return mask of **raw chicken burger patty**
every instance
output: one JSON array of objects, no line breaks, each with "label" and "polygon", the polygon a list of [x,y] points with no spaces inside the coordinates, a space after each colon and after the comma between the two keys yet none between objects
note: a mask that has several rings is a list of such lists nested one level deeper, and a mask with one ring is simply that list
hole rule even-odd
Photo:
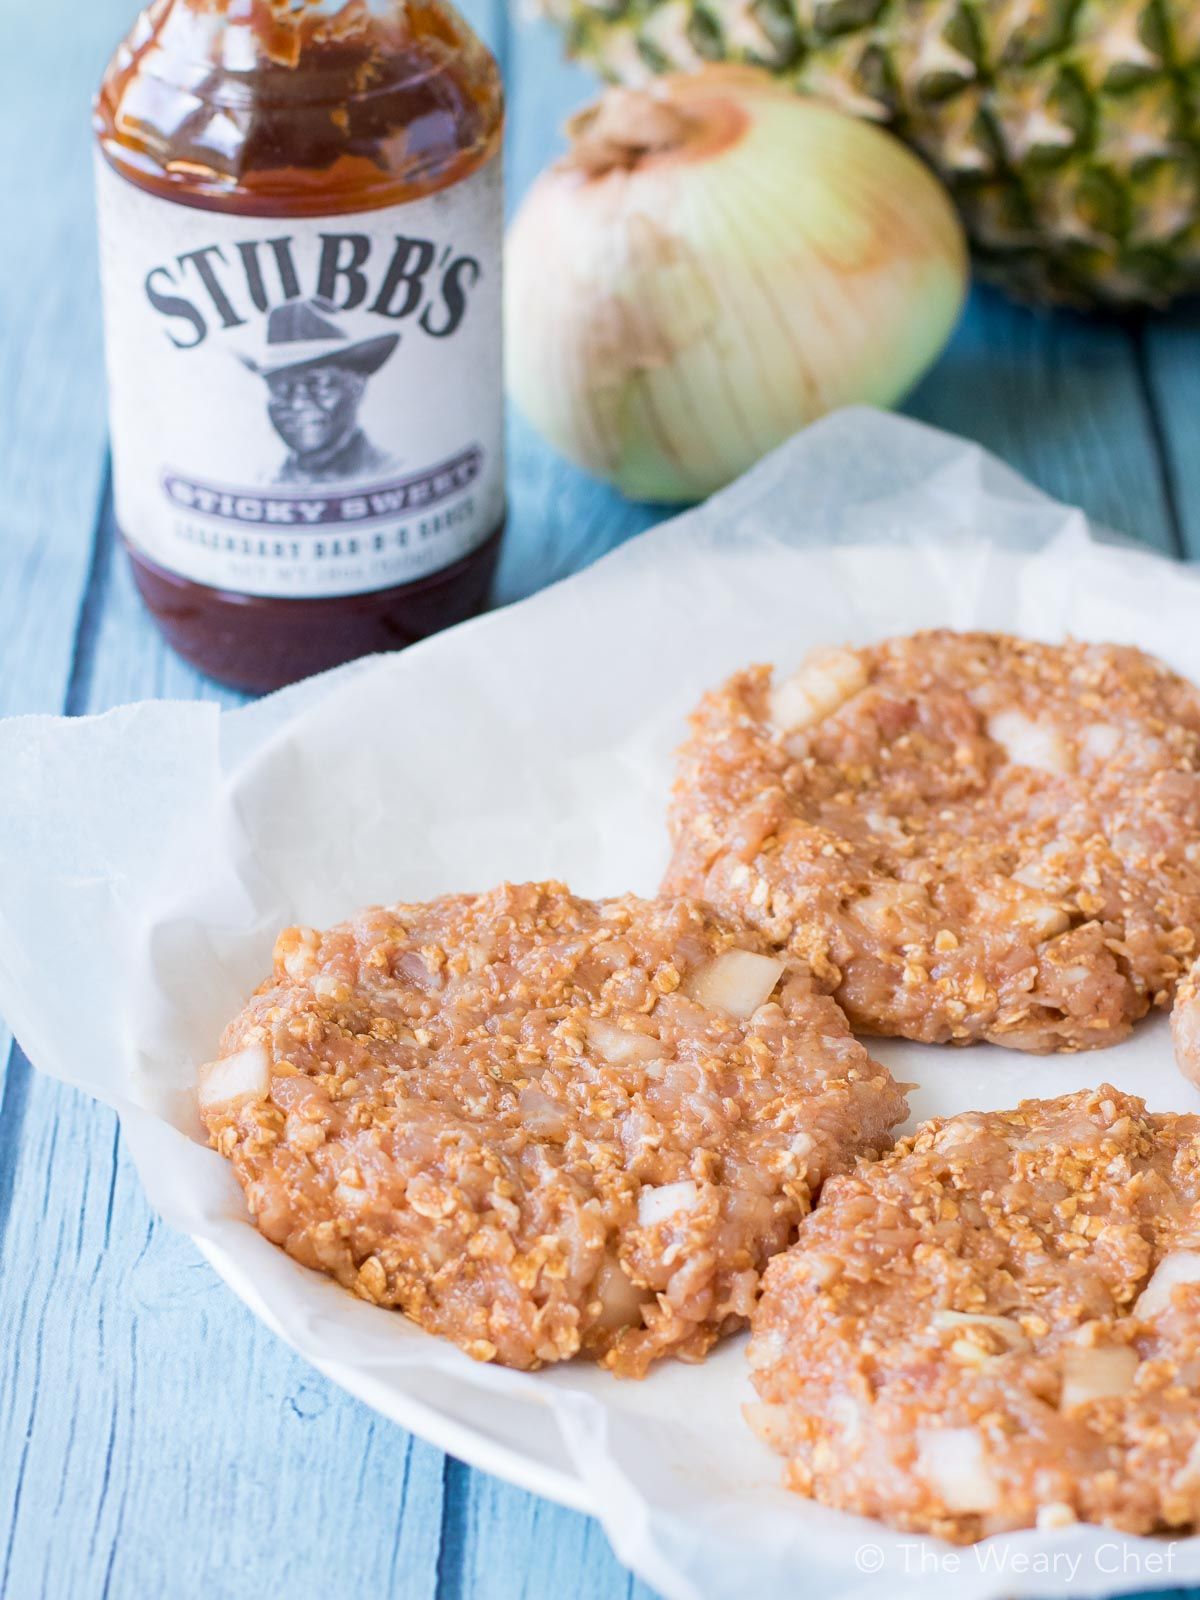
[{"label": "raw chicken burger patty", "polygon": [[774,685],[766,666],[741,672],[701,703],[683,753],[670,816],[676,850],[664,890],[697,895],[759,927],[773,944],[803,957],[858,1030],[931,1042],[991,1042],[1030,1051],[1071,1050],[1115,1043],[1152,1004],[1167,1004],[1200,930],[1200,701],[1194,687],[1136,648],[1078,643],[1044,645],[1001,635],[939,631],[813,655],[793,677]]},{"label": "raw chicken burger patty", "polygon": [[298,926],[279,935],[274,972],[224,1033],[219,1059],[200,1070],[199,1101],[214,1146],[232,1160],[258,1228],[302,1263],[456,1341],[472,1356],[525,1368],[586,1353],[621,1374],[638,1375],[660,1354],[700,1358],[717,1338],[746,1322],[766,1259],[789,1243],[824,1177],[883,1147],[906,1111],[900,1089],[853,1038],[835,1002],[817,992],[803,962],[768,955],[762,939],[693,903],[623,899],[592,903],[553,883],[367,910],[324,933]]},{"label": "raw chicken burger patty", "polygon": [[770,1262],[748,1351],[760,1403],[746,1408],[752,1426],[786,1461],[789,1486],[826,1504],[965,1543],[999,1530],[1092,1521],[1139,1533],[1195,1526],[1200,1516],[1200,1116],[1147,1113],[1143,1102],[1106,1086],[997,1113],[972,1113],[926,1123],[882,1160],[830,1181],[792,1250]]},{"label": "raw chicken burger patty", "polygon": [[1178,986],[1171,1016],[1171,1028],[1177,1065],[1185,1077],[1200,1088],[1200,962],[1196,962]]}]

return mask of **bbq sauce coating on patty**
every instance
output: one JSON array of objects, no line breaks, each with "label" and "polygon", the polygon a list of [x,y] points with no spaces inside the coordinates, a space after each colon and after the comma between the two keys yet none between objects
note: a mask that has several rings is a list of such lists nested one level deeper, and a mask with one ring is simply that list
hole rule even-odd
[{"label": "bbq sauce coating on patty", "polygon": [[1176,1062],[1183,1075],[1193,1084],[1200,1088],[1200,962],[1196,962],[1184,977],[1177,989],[1171,1013],[1171,1029]]},{"label": "bbq sauce coating on patty", "polygon": [[200,1105],[214,1146],[231,1159],[259,1229],[300,1261],[462,1346],[471,1356],[526,1368],[585,1354],[626,1375],[640,1375],[660,1355],[700,1359],[716,1339],[746,1323],[766,1260],[789,1243],[824,1178],[885,1147],[906,1110],[900,1088],[852,1037],[836,1003],[817,990],[804,963],[770,954],[762,937],[686,900],[582,900],[554,883],[368,910],[328,932],[292,927],[279,936],[274,972],[224,1034],[219,1060],[200,1070]]},{"label": "bbq sauce coating on patty", "polygon": [[670,817],[675,852],[663,892],[697,895],[758,927],[773,944],[805,959],[858,1031],[963,1045],[980,1039],[1028,1051],[1079,1050],[1118,1042],[1151,1006],[1168,1004],[1200,933],[1200,697],[1194,687],[1136,648],[1080,643],[1045,645],[1001,635],[943,631],[893,639],[868,648],[816,652],[792,678],[774,684],[766,666],[740,672],[701,703],[682,753]]},{"label": "bbq sauce coating on patty", "polygon": [[964,1543],[1004,1529],[1098,1521],[1136,1534],[1200,1525],[1200,1116],[1147,1113],[1143,1101],[1105,1086],[1004,1111],[929,1121],[882,1159],[829,1182],[793,1249],[769,1263],[748,1349],[759,1401],[746,1409],[754,1430],[785,1459],[788,1486],[825,1504]]}]

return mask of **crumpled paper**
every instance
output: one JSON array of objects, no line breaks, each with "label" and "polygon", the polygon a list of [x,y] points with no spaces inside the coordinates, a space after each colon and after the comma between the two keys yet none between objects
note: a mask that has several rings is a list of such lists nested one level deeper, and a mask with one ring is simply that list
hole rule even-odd
[{"label": "crumpled paper", "polygon": [[[453,1348],[294,1264],[254,1232],[228,1165],[204,1145],[191,1090],[195,1066],[212,1055],[222,1026],[269,968],[274,933],[288,922],[330,923],[365,903],[484,888],[502,879],[561,877],[586,896],[654,890],[667,855],[663,819],[673,751],[699,693],[750,660],[792,666],[809,647],[941,625],[1138,642],[1200,681],[1200,578],[1149,553],[1096,542],[1082,514],[1049,500],[979,448],[907,421],[860,409],[834,415],[787,443],[731,488],[544,593],[399,654],[358,663],[231,713],[203,703],[143,703],[83,721],[34,716],[0,724],[0,1005],[33,1063],[116,1107],[150,1201],[171,1224],[190,1233],[235,1291],[314,1365],[387,1415],[484,1467],[598,1515],[622,1559],[672,1600],[945,1596],[1098,1595],[1169,1586],[1200,1578],[1200,1540],[1135,1540],[1092,1527],[998,1537],[966,1552],[817,1507],[778,1488],[777,1464],[739,1417],[750,1391],[739,1338],[698,1367],[666,1364],[638,1385],[580,1363],[530,1376],[474,1364]],[[1145,1096],[1155,1109],[1200,1109],[1200,1097],[1176,1074],[1162,1017],[1107,1052],[1038,1061],[984,1046],[961,1053],[886,1041],[876,1051],[900,1077],[917,1081],[916,1115],[1000,1106],[1105,1080]]]}]

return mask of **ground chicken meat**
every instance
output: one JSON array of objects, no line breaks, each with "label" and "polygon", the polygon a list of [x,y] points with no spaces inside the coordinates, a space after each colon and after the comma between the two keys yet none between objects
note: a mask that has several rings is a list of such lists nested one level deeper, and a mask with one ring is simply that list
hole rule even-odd
[{"label": "ground chicken meat", "polygon": [[795,1247],[768,1265],[748,1353],[760,1402],[746,1409],[754,1430],[786,1459],[786,1482],[825,1504],[965,1543],[1001,1530],[1089,1521],[1136,1533],[1196,1527],[1200,1513],[1200,1116],[1147,1113],[1142,1100],[1103,1087],[1004,1111],[930,1120],[886,1157],[828,1182]]},{"label": "ground chicken meat", "polygon": [[1132,647],[1075,643],[1044,645],[1005,636],[944,630],[813,655],[792,678],[775,684],[765,666],[740,673],[701,703],[683,753],[671,811],[674,856],[663,891],[697,895],[759,927],[775,946],[804,958],[859,1031],[961,1045],[981,1039],[1027,1051],[1072,1050],[1116,1043],[1152,1004],[1167,1005],[1200,933],[1200,694],[1156,660]]},{"label": "ground chicken meat", "polygon": [[1182,1074],[1193,1084],[1200,1088],[1200,963],[1197,963],[1186,975],[1178,987],[1171,1015],[1171,1027],[1176,1061]]},{"label": "ground chicken meat", "polygon": [[763,938],[687,901],[585,901],[550,883],[369,910],[326,932],[290,927],[277,940],[274,972],[223,1035],[219,1058],[200,1070],[199,1103],[214,1146],[231,1159],[259,1229],[300,1261],[457,1343],[473,1357],[529,1368],[584,1353],[629,1376],[663,1354],[700,1359],[717,1338],[746,1323],[766,1260],[789,1243],[824,1178],[885,1147],[906,1109],[898,1086],[852,1037],[835,1002],[817,991],[803,961],[771,955]]}]

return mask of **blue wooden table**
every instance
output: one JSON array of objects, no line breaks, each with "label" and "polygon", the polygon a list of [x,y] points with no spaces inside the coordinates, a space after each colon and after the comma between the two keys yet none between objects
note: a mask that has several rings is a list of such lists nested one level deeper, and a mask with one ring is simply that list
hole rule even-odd
[{"label": "blue wooden table", "polygon": [[[597,1525],[474,1472],[381,1420],[321,1379],[253,1321],[189,1245],[150,1215],[109,1111],[36,1074],[6,1036],[0,1037],[0,1600],[191,1600],[285,1594],[291,1599],[604,1600],[649,1592],[618,1565]],[[6,9],[0,95],[0,715],[49,710],[82,715],[147,695],[235,700],[171,657],[137,602],[110,523],[87,121],[88,99],[115,40],[128,27],[131,0],[16,0]],[[981,292],[942,363],[907,405],[911,414],[979,439],[1046,490],[1165,551],[1200,556],[1200,312],[1114,324],[1025,311]],[[510,526],[496,597],[501,604],[575,570],[656,518],[582,478],[513,422]],[[482,0],[474,16],[500,56],[510,93],[509,186],[515,199],[555,148],[561,118],[590,92],[590,79],[562,65],[557,37],[546,27],[509,24],[502,0]]]}]

